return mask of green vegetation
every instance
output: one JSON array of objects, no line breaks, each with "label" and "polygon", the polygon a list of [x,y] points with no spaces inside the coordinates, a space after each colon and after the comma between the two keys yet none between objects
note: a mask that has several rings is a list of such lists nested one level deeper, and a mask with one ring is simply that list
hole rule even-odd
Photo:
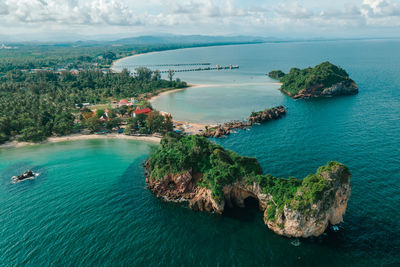
[{"label": "green vegetation", "polygon": [[[104,110],[98,110],[96,118],[92,118],[92,111],[87,109],[76,109],[75,104],[82,107],[82,103],[109,103],[113,100],[135,97],[140,100],[147,93],[154,94],[161,90],[186,87],[186,83],[179,81],[172,81],[162,80],[157,74],[144,68],[133,76],[125,69],[121,73],[103,72],[99,70],[85,70],[76,74],[66,71],[59,73],[51,71],[42,71],[34,73],[23,72],[19,70],[13,70],[0,77],[0,144],[15,137],[22,141],[41,141],[54,134],[61,135],[68,134],[77,129],[87,127],[93,132],[100,130],[104,125],[104,121],[99,123],[98,119],[104,114]],[[109,111],[124,119],[128,118],[133,110],[125,106]],[[151,126],[147,133],[160,130],[157,124]],[[140,101],[136,106],[148,106],[147,101]]]},{"label": "green vegetation", "polygon": [[272,78],[280,80],[282,83],[281,89],[286,91],[294,95],[295,94],[304,89],[309,90],[315,92],[320,92],[324,89],[330,87],[335,84],[342,82],[346,85],[350,85],[355,82],[351,79],[350,80],[348,73],[343,69],[328,62],[324,62],[312,68],[312,67],[304,69],[292,68],[288,74],[285,74],[281,71],[271,71],[268,75]]},{"label": "green vegetation", "polygon": [[161,179],[168,174],[178,174],[190,170],[194,173],[202,173],[203,177],[199,184],[200,186],[205,187],[211,190],[214,198],[219,199],[223,197],[223,192],[222,190],[224,186],[242,180],[248,185],[255,183],[259,184],[263,193],[272,196],[272,201],[268,203],[267,216],[273,218],[282,213],[285,205],[290,208],[305,210],[311,207],[311,204],[320,200],[324,192],[328,189],[330,184],[322,177],[322,173],[330,170],[341,164],[337,162],[330,162],[325,166],[319,168],[316,174],[311,174],[302,180],[298,179],[292,177],[288,179],[274,177],[271,175],[262,175],[262,169],[258,162],[255,158],[245,157],[241,156],[234,152],[226,150],[203,137],[195,136],[181,136],[170,133],[163,138],[160,146],[150,157],[149,163],[150,167],[151,178],[156,179]]},{"label": "green vegetation", "polygon": [[[114,60],[135,54],[157,51],[162,51],[174,49],[218,45],[236,44],[244,42],[191,42],[183,43],[180,39],[173,43],[140,43],[120,41],[112,42],[82,42],[58,44],[22,43],[9,44],[16,49],[0,49],[0,75],[12,70],[20,70],[24,69],[29,70],[46,68],[50,70],[59,71],[63,69],[68,70],[76,69],[81,70],[109,68]],[[253,42],[245,42],[246,43],[255,43]]]},{"label": "green vegetation", "polygon": [[274,79],[279,80],[284,76],[285,76],[285,73],[283,71],[279,70],[274,70],[276,71],[272,71],[268,73],[268,76]]},{"label": "green vegetation", "polygon": [[[310,209],[312,204],[317,202],[322,199],[323,195],[331,186],[330,182],[323,178],[322,173],[332,171],[335,167],[344,165],[334,161],[332,161],[327,164],[319,168],[315,174],[310,174],[302,180],[298,179],[292,177],[288,179],[280,178],[274,178],[272,175],[256,176],[254,181],[260,184],[263,193],[271,195],[273,200],[268,203],[267,218],[272,221],[277,216],[281,215],[285,206],[292,209],[306,212]],[[349,169],[345,168],[345,171],[349,173]],[[344,183],[349,181],[340,181]]]},{"label": "green vegetation", "polygon": [[[125,124],[133,110],[123,107],[111,109],[110,101],[134,97],[140,102],[135,103],[135,107],[143,108],[150,107],[146,99],[147,95],[155,94],[163,90],[186,87],[186,83],[174,78],[173,70],[168,75],[168,80],[161,79],[160,71],[155,71],[142,67],[137,69],[134,77],[126,69],[119,73],[113,73],[109,68],[116,59],[139,53],[193,47],[219,45],[236,44],[241,42],[215,41],[206,42],[194,39],[190,39],[183,43],[181,39],[175,43],[170,41],[166,43],[154,41],[149,43],[146,38],[120,40],[115,42],[81,42],[58,44],[20,43],[8,44],[11,49],[0,49],[0,144],[15,139],[26,141],[41,141],[52,135],[63,135],[86,128],[93,132],[118,128],[121,123]],[[161,117],[153,115],[155,122],[147,120],[144,125],[139,125],[135,122],[129,120],[127,133],[151,133],[155,131],[165,132],[171,130],[171,118],[166,118],[165,125],[160,126]],[[109,109],[109,113],[116,113],[108,120],[99,121],[103,111],[98,111],[97,118],[92,118],[92,112],[86,109],[78,110],[75,106],[82,108],[84,103],[88,103],[95,108],[100,104],[99,109]]]},{"label": "green vegetation", "polygon": [[254,176],[262,173],[262,169],[255,158],[243,157],[231,151],[222,149],[224,148],[211,142],[206,138],[198,136],[181,136],[170,133],[163,138],[159,147],[150,157],[150,165],[151,177],[154,179],[161,179],[166,175],[171,173],[176,174],[191,170],[195,173],[203,173],[203,179],[200,183],[201,186],[211,189],[212,193],[215,198],[223,197],[222,189],[225,185],[230,184],[240,177]]},{"label": "green vegetation", "polygon": [[138,114],[136,117],[128,119],[127,126],[124,131],[125,134],[135,134],[133,133],[147,134],[156,133],[165,134],[168,132],[172,132],[173,126],[172,117],[169,115],[165,116],[161,115],[158,111],[153,110],[149,115],[142,114]]}]

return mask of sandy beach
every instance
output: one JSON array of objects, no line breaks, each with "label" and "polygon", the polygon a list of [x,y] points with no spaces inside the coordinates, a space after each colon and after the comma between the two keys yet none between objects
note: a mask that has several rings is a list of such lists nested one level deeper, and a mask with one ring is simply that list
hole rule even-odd
[{"label": "sandy beach", "polygon": [[136,53],[129,56],[123,57],[113,61],[111,66],[110,69],[115,72],[119,72],[118,71],[114,69],[114,65],[120,61],[131,57],[135,57],[143,55],[147,55],[155,53],[158,53],[162,51],[154,51],[152,52],[140,53]]},{"label": "sandy beach", "polygon": [[[197,134],[203,130],[205,130],[206,125],[207,126],[211,126],[209,124],[199,123],[195,123],[187,121],[178,121],[174,120],[172,121],[180,126],[178,127],[182,127],[185,133],[192,134]],[[176,89],[172,90],[169,90],[161,92],[156,95],[153,96],[148,99],[150,103],[153,103],[158,97],[176,92],[185,90],[190,89],[201,88],[219,86],[215,84],[189,84],[189,86],[185,88]],[[166,113],[170,113],[165,111],[160,110],[160,112]]]},{"label": "sandy beach", "polygon": [[91,134],[87,135],[81,134],[74,134],[66,136],[56,137],[50,137],[46,140],[42,142],[37,143],[27,142],[23,142],[13,141],[0,145],[0,149],[6,149],[17,148],[27,146],[37,145],[49,143],[54,143],[72,141],[84,140],[105,139],[117,139],[132,140],[150,142],[158,144],[160,143],[161,138],[154,136],[130,136],[122,134],[111,133],[109,134],[104,134],[100,135],[96,134]]}]

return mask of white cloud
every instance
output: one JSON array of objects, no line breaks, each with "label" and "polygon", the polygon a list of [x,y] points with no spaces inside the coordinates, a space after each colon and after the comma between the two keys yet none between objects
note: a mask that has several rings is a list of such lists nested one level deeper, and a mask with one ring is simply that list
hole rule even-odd
[{"label": "white cloud", "polygon": [[305,19],[310,18],[313,16],[313,12],[307,9],[297,2],[290,2],[292,3],[279,4],[275,10],[277,14],[278,14],[283,17],[297,19]]},{"label": "white cloud", "polygon": [[8,8],[8,6],[1,0],[0,1],[0,16],[3,15],[7,15],[9,13]]},{"label": "white cloud", "polygon": [[119,1],[113,0],[93,0],[89,1],[71,0],[64,1],[48,0],[7,0],[6,3],[9,8],[9,17],[16,22],[30,23],[47,22],[70,24],[95,24],[118,25],[135,25],[139,24],[131,10]]},{"label": "white cloud", "polygon": [[366,24],[370,26],[381,27],[400,27],[400,5],[390,0],[364,0],[361,8],[361,12],[365,18]]},{"label": "white cloud", "polygon": [[399,4],[395,3],[394,3],[390,0],[364,0],[362,6],[362,13],[367,16],[370,17],[375,17],[400,16],[400,8]]},{"label": "white cloud", "polygon": [[315,1],[291,1],[278,4],[274,1],[250,1],[246,3],[233,0],[118,0],[0,0],[0,33],[6,33],[9,27],[24,29],[31,28],[44,29],[51,28],[59,30],[68,29],[72,27],[83,29],[93,29],[99,33],[107,29],[121,29],[126,31],[139,28],[142,32],[150,31],[181,33],[218,34],[224,33],[237,34],[267,34],[271,35],[270,31],[291,33],[302,29],[313,33],[328,32],[332,29],[355,30],[362,28],[367,31],[371,27],[379,27],[392,28],[400,25],[400,5],[393,0],[349,0],[347,4],[328,4],[320,5]]}]

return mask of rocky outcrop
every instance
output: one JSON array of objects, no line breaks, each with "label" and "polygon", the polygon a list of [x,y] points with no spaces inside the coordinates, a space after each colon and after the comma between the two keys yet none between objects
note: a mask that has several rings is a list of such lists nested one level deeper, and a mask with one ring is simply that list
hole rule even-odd
[{"label": "rocky outcrop", "polygon": [[258,112],[253,112],[249,118],[250,123],[260,123],[267,122],[267,121],[280,119],[282,116],[286,115],[286,109],[282,106],[279,106],[275,107]]},{"label": "rocky outcrop", "polygon": [[304,98],[308,98],[327,97],[345,95],[353,95],[358,93],[358,87],[355,82],[341,82],[326,88],[325,89],[323,84],[320,84],[313,87],[301,90],[295,94],[293,94],[286,90],[282,89],[280,90],[289,96],[295,99]]},{"label": "rocky outcrop", "polygon": [[264,221],[269,228],[278,234],[290,237],[308,237],[321,235],[329,225],[334,225],[343,221],[343,216],[346,210],[348,201],[350,196],[350,179],[351,175],[345,166],[341,165],[336,165],[331,170],[320,173],[324,180],[328,185],[328,189],[324,191],[321,199],[317,203],[313,203],[308,207],[300,209],[292,208],[297,204],[295,200],[289,205],[285,205],[283,211],[272,219],[269,219],[267,214],[268,206],[264,215]]},{"label": "rocky outcrop", "polygon": [[233,121],[229,122],[213,127],[208,126],[205,131],[198,134],[198,135],[206,137],[212,137],[217,138],[224,137],[228,135],[233,131],[237,129],[245,129],[251,127],[255,123],[262,123],[267,121],[280,119],[282,116],[286,115],[286,109],[282,106],[278,106],[272,108],[257,112],[253,112],[248,119],[248,121]]},{"label": "rocky outcrop", "polygon": [[149,188],[157,197],[161,197],[168,201],[179,202],[187,201],[193,198],[196,194],[197,186],[195,183],[195,179],[192,174],[191,170],[184,172],[180,174],[171,174],[167,175],[162,179],[152,179],[149,177],[145,178]]},{"label": "rocky outcrop", "polygon": [[[319,174],[326,187],[320,200],[307,206],[300,202],[301,198],[294,198],[289,204],[285,204],[281,212],[277,206],[272,219],[268,214],[268,210],[275,209],[276,203],[272,195],[265,192],[258,183],[247,184],[240,178],[235,183],[223,186],[223,197],[217,198],[213,197],[211,190],[200,186],[198,182],[202,180],[202,173],[193,174],[191,170],[178,174],[172,175],[167,175],[162,179],[153,179],[149,177],[146,180],[151,191],[157,196],[162,198],[166,201],[172,201],[176,202],[187,201],[191,209],[197,211],[216,212],[222,214],[225,208],[234,206],[245,207],[245,200],[250,197],[257,199],[259,203],[260,210],[264,212],[264,221],[267,226],[276,233],[282,235],[290,237],[308,237],[321,235],[329,225],[335,225],[342,221],[350,195],[350,179],[351,175],[343,164],[336,164],[324,170]],[[302,191],[298,190],[297,195],[301,195]]]}]

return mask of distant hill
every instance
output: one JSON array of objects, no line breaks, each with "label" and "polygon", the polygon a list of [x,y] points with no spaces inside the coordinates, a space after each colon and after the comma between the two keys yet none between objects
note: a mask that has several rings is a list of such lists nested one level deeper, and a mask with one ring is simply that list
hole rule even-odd
[{"label": "distant hill", "polygon": [[247,36],[234,36],[230,37],[222,36],[215,36],[193,35],[177,35],[157,36],[153,36],[149,35],[147,36],[141,36],[137,37],[125,38],[114,41],[114,43],[129,44],[167,44],[178,43],[182,44],[199,43],[197,44],[204,43],[237,43],[252,42],[250,43],[257,42],[263,42],[267,39],[261,37]]}]

